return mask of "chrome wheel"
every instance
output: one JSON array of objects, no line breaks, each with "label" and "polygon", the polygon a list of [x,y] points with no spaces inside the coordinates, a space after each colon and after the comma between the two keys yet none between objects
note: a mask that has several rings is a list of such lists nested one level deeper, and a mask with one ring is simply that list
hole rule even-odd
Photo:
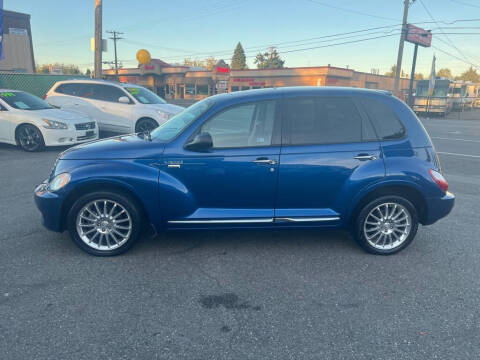
[{"label": "chrome wheel", "polygon": [[111,250],[119,248],[128,241],[132,232],[133,224],[130,215],[124,206],[115,201],[107,199],[99,199],[87,203],[78,213],[76,220],[76,229],[81,240],[90,247],[97,250]]},{"label": "chrome wheel", "polygon": [[379,205],[372,209],[367,216],[363,225],[363,230],[365,238],[370,245],[379,250],[388,250],[393,249],[403,244],[410,234],[412,223],[412,218],[407,208],[400,204],[392,202],[388,202]]}]

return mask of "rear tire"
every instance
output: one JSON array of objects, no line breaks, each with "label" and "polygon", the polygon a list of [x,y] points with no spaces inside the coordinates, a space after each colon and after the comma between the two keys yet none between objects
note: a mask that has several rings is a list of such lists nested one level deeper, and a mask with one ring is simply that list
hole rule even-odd
[{"label": "rear tire", "polygon": [[35,152],[43,150],[45,146],[44,139],[42,134],[39,129],[35,126],[30,124],[24,124],[19,126],[19,127],[16,131],[16,139],[18,144],[24,151],[31,152]]},{"label": "rear tire", "polygon": [[104,191],[89,193],[82,196],[73,204],[68,214],[68,229],[71,237],[75,244],[87,253],[97,256],[113,256],[121,254],[127,251],[139,238],[142,228],[142,217],[139,205],[131,198],[114,192]]},{"label": "rear tire", "polygon": [[385,255],[390,255],[398,252],[404,249],[413,241],[418,229],[418,217],[417,212],[413,204],[408,200],[402,197],[393,195],[391,196],[383,196],[368,203],[360,211],[355,222],[354,235],[355,239],[363,249],[372,254]]},{"label": "rear tire", "polygon": [[138,120],[135,127],[135,132],[138,133],[142,133],[149,132],[153,130],[159,126],[159,124],[154,120],[150,118],[145,118]]}]

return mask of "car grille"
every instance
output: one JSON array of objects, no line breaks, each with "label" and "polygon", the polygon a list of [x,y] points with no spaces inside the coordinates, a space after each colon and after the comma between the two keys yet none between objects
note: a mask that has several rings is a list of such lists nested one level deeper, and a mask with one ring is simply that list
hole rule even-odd
[{"label": "car grille", "polygon": [[85,123],[75,124],[76,131],[77,130],[85,130],[94,129],[95,127],[95,122],[89,122]]}]

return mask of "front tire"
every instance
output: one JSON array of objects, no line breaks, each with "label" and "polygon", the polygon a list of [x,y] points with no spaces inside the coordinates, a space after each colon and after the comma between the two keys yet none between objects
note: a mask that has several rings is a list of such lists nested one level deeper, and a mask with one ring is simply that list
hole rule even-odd
[{"label": "front tire", "polygon": [[138,120],[135,127],[135,132],[138,133],[143,133],[150,132],[159,126],[157,122],[155,120],[148,118],[144,118],[139,120]]},{"label": "front tire", "polygon": [[357,217],[355,225],[354,234],[355,239],[363,249],[373,254],[388,255],[396,253],[407,247],[413,240],[418,229],[418,219],[417,212],[413,204],[408,200],[399,196],[383,196],[368,203],[361,209]]},{"label": "front tire", "polygon": [[113,256],[121,254],[125,252],[136,242],[140,235],[142,227],[142,218],[140,209],[136,202],[129,197],[113,192],[103,191],[86,194],[82,196],[74,203],[69,212],[68,217],[68,229],[71,237],[75,244],[88,253],[97,256]]},{"label": "front tire", "polygon": [[35,152],[43,150],[45,146],[44,139],[42,134],[39,129],[35,126],[30,124],[23,124],[17,129],[16,134],[16,138],[19,145],[24,151],[31,152]]}]

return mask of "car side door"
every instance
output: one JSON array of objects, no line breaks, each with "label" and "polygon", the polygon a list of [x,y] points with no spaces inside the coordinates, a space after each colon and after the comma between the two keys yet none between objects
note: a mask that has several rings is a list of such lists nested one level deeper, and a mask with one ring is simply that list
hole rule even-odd
[{"label": "car side door", "polygon": [[[118,87],[112,85],[96,84],[94,86],[94,102],[102,114],[103,121],[106,127],[111,131],[122,133],[129,133],[134,132],[135,119],[132,118],[133,112],[133,108],[135,104],[131,97],[123,90]],[[126,97],[129,101],[129,103],[122,103],[118,100],[123,97]]]},{"label": "car side door", "polygon": [[[9,112],[5,105],[0,101],[0,140],[10,142],[14,141],[13,131],[14,129],[14,124],[11,119]],[[1,93],[0,96],[2,96]]]},{"label": "car side door", "polygon": [[313,96],[286,98],[283,103],[284,127],[280,160],[278,193],[275,214],[276,222],[288,225],[300,225],[305,224],[317,226],[328,225],[338,225],[344,220],[343,216],[349,208],[349,202],[358,190],[383,177],[385,172],[380,143],[369,120],[364,116],[353,98],[347,97],[324,97]]},{"label": "car side door", "polygon": [[[273,99],[233,105],[212,115],[198,127],[188,140],[181,139],[168,145],[165,150],[160,176],[160,200],[163,218],[169,228],[188,227],[222,227],[245,226],[250,227],[269,226],[273,223],[278,164],[280,151],[280,129],[277,119],[278,113],[277,100]],[[211,138],[212,146],[208,150],[202,151],[189,150],[187,144],[199,134]]]}]

